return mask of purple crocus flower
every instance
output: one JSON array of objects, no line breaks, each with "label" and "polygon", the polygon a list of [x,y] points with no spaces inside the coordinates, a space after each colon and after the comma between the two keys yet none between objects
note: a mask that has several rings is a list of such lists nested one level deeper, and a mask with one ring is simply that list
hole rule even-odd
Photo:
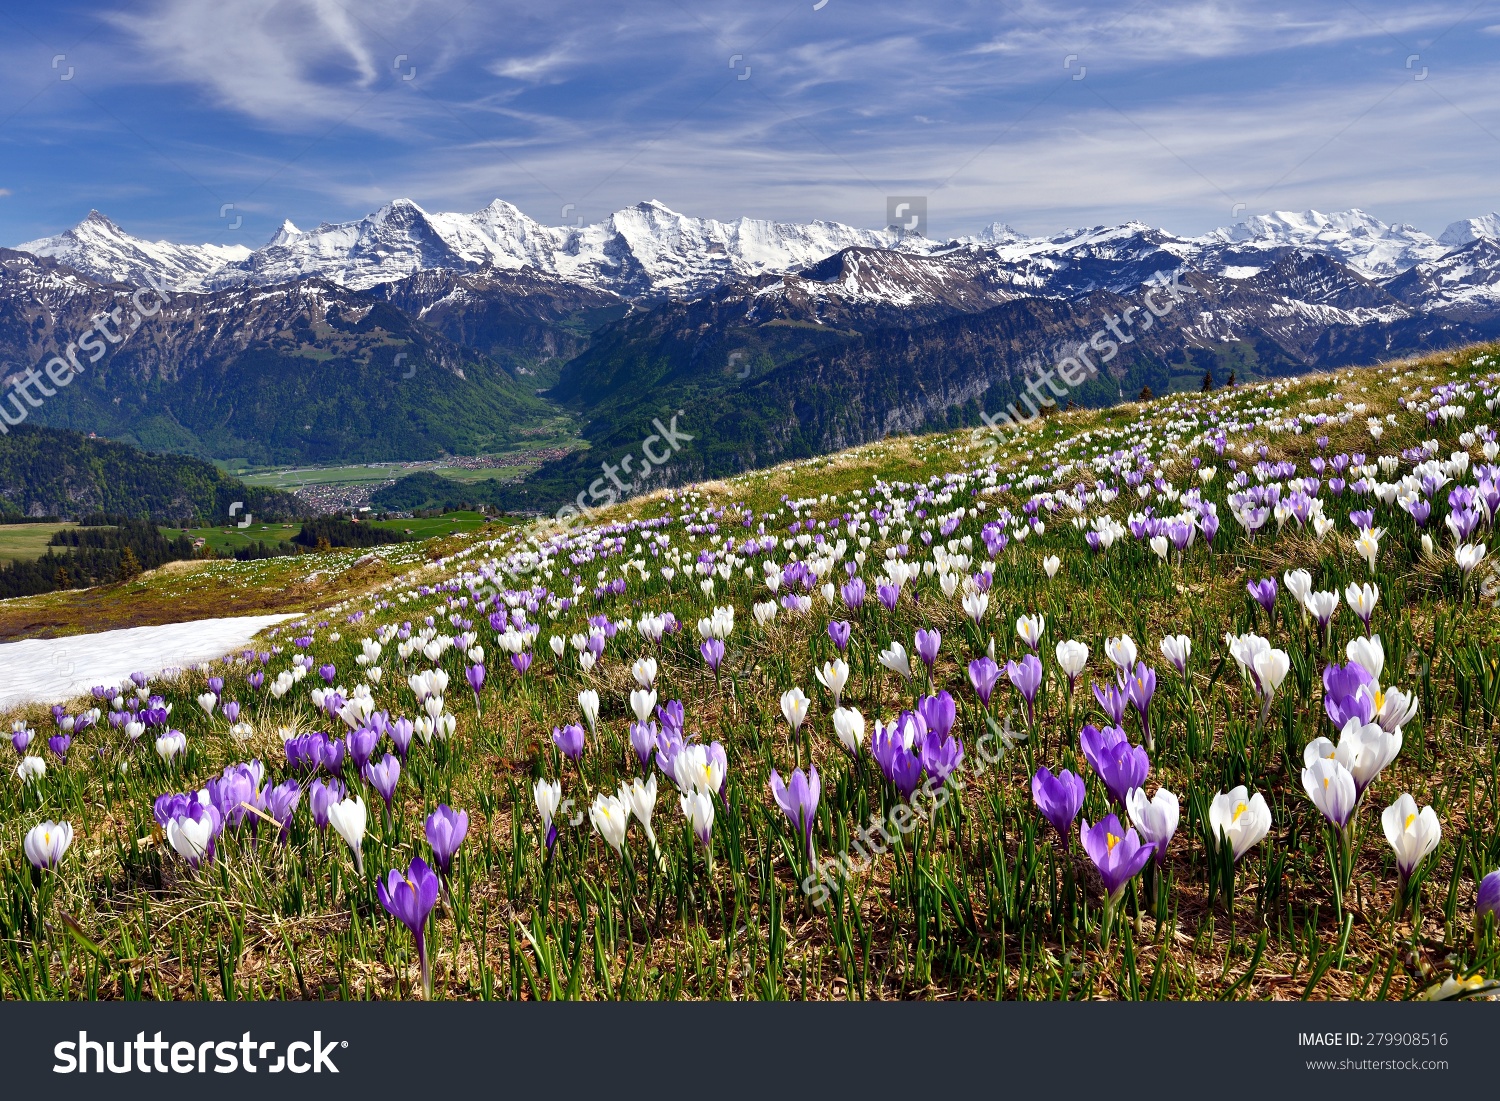
[{"label": "purple crocus flower", "polygon": [[675,700],[669,700],[662,704],[658,705],[656,715],[664,732],[670,731],[679,743],[682,739],[685,719],[685,710],[681,701]]},{"label": "purple crocus flower", "polygon": [[18,730],[13,732],[11,736],[13,746],[17,753],[24,753],[35,736],[35,732],[29,728]]},{"label": "purple crocus flower", "polygon": [[920,629],[915,633],[914,647],[917,654],[926,667],[930,674],[939,654],[941,641],[940,631]]},{"label": "purple crocus flower", "polygon": [[342,801],[347,796],[347,791],[343,783],[337,777],[325,782],[320,779],[313,780],[309,788],[309,801],[315,824],[321,830],[328,828],[328,808],[333,805]]},{"label": "purple crocus flower", "polygon": [[881,604],[889,611],[894,611],[899,600],[901,589],[896,585],[885,583],[879,583],[877,587],[877,596]]},{"label": "purple crocus flower", "polygon": [[1148,747],[1154,746],[1154,739],[1149,720],[1149,708],[1156,686],[1156,674],[1142,662],[1137,662],[1135,669],[1126,682],[1126,693],[1129,701],[1136,711],[1141,724],[1142,732]]},{"label": "purple crocus flower", "polygon": [[847,648],[851,632],[851,624],[846,621],[831,620],[827,627],[827,633],[839,651],[844,652]]},{"label": "purple crocus flower", "polygon": [[323,664],[318,670],[320,676],[327,684],[332,685],[336,677],[336,667],[332,664]]},{"label": "purple crocus flower", "polygon": [[394,794],[401,771],[400,759],[388,753],[378,762],[372,761],[366,764],[362,771],[363,776],[382,797],[389,813],[392,805]]},{"label": "purple crocus flower", "polygon": [[987,708],[1000,671],[998,664],[986,655],[969,663],[968,674],[971,683],[983,706]]},{"label": "purple crocus flower", "polygon": [[637,756],[642,771],[648,770],[652,754],[658,743],[658,728],[655,722],[644,723],[633,722],[629,724],[629,734],[631,745]]},{"label": "purple crocus flower", "polygon": [[357,768],[362,770],[372,757],[381,739],[379,732],[369,725],[352,731],[348,736],[348,755]]},{"label": "purple crocus flower", "polygon": [[241,708],[240,704],[236,701],[230,701],[222,705],[222,713],[227,721],[232,724],[238,721]]},{"label": "purple crocus flower", "polygon": [[1128,699],[1124,691],[1113,682],[1106,682],[1101,690],[1100,682],[1095,681],[1092,687],[1095,698],[1113,725],[1118,726],[1122,723],[1125,709]]},{"label": "purple crocus flower", "polygon": [[722,640],[715,638],[704,639],[700,646],[700,653],[708,667],[717,675],[720,666],[725,656],[725,645]]},{"label": "purple crocus flower", "polygon": [[532,655],[530,651],[523,651],[518,653],[511,655],[510,661],[517,675],[524,675],[529,669],[533,659]]},{"label": "purple crocus flower", "polygon": [[1372,723],[1374,714],[1374,679],[1362,665],[1352,661],[1343,666],[1331,664],[1324,669],[1323,676],[1325,710],[1337,730],[1341,730],[1350,718],[1358,717],[1362,725]]},{"label": "purple crocus flower", "polygon": [[1112,813],[1092,828],[1086,819],[1081,822],[1080,836],[1085,851],[1098,870],[1111,906],[1118,902],[1130,880],[1143,869],[1152,856],[1154,845],[1141,843],[1134,829],[1124,829],[1117,816]]},{"label": "purple crocus flower", "polygon": [[466,672],[466,679],[475,696],[477,705],[479,691],[485,682],[486,670],[483,664],[476,663],[467,667]]},{"label": "purple crocus flower", "polygon": [[331,774],[336,775],[342,771],[346,750],[346,742],[342,739],[335,739],[329,738],[325,735],[319,735],[322,739],[322,767]]},{"label": "purple crocus flower", "polygon": [[49,737],[48,742],[49,749],[64,763],[72,740],[71,734],[63,733]]},{"label": "purple crocus flower", "polygon": [[1278,586],[1275,578],[1267,578],[1262,580],[1247,582],[1247,589],[1251,597],[1264,609],[1268,616],[1273,613],[1278,592]]},{"label": "purple crocus flower", "polygon": [[260,670],[256,670],[247,677],[247,683],[252,690],[259,691],[263,686],[265,678],[264,672]]},{"label": "purple crocus flower", "polygon": [[1085,800],[1086,786],[1083,779],[1066,768],[1055,777],[1047,767],[1041,767],[1033,777],[1031,787],[1034,801],[1043,817],[1055,828],[1066,847],[1071,841],[1072,826]]},{"label": "purple crocus flower", "polygon": [[1034,720],[1034,709],[1036,697],[1041,685],[1043,676],[1043,668],[1040,661],[1035,654],[1026,654],[1019,663],[1012,660],[1006,663],[1005,672],[1012,685],[1020,692],[1026,704],[1028,727]]},{"label": "purple crocus flower", "polygon": [[180,793],[165,793],[157,797],[153,805],[153,816],[158,825],[165,830],[167,823],[176,818],[186,816],[194,803],[198,801],[197,796]]},{"label": "purple crocus flower", "polygon": [[903,799],[909,799],[920,783],[923,767],[920,756],[907,749],[899,730],[901,724],[898,719],[898,724],[878,734],[872,739],[871,750],[884,776],[895,785]]},{"label": "purple crocus flower", "polygon": [[930,730],[920,746],[920,759],[930,779],[936,780],[940,784],[945,783],[947,778],[961,763],[964,755],[962,743],[952,736],[944,737],[935,730]]},{"label": "purple crocus flower", "polygon": [[442,875],[446,877],[450,874],[452,860],[467,833],[469,815],[463,810],[456,811],[444,804],[440,804],[436,810],[426,818],[425,825],[426,836]]},{"label": "purple crocus flower", "polygon": [[222,677],[214,676],[208,678],[207,683],[209,690],[213,692],[216,696],[221,696],[223,690],[224,682]]},{"label": "purple crocus flower", "polygon": [[564,755],[575,762],[580,759],[583,751],[585,738],[583,729],[579,724],[573,723],[560,728],[554,728],[552,737],[555,744]]},{"label": "purple crocus flower", "polygon": [[259,786],[257,775],[244,764],[227,766],[219,777],[210,778],[206,786],[211,803],[218,811],[225,824],[230,827],[237,827],[247,815],[247,806],[256,806]]},{"label": "purple crocus flower", "polygon": [[407,758],[409,748],[415,731],[415,727],[412,721],[404,717],[400,717],[389,724],[388,732],[393,743],[403,761]]},{"label": "purple crocus flower", "polygon": [[841,597],[846,607],[851,610],[857,610],[863,606],[867,595],[867,586],[863,579],[858,577],[853,577],[841,587]]},{"label": "purple crocus flower", "polygon": [[1090,724],[1081,730],[1080,743],[1085,758],[1104,783],[1113,798],[1123,805],[1126,796],[1131,789],[1141,786],[1149,773],[1150,765],[1149,756],[1144,748],[1131,745],[1123,728],[1117,726],[1100,729]]},{"label": "purple crocus flower", "polygon": [[917,711],[921,716],[929,733],[936,733],[940,739],[946,736],[953,726],[956,719],[956,705],[950,694],[945,690],[941,690],[936,696],[923,696],[917,703]]},{"label": "purple crocus flower", "polygon": [[441,888],[440,880],[420,857],[415,857],[404,876],[395,869],[390,870],[385,881],[377,881],[377,895],[383,907],[410,930],[416,942],[425,995],[431,997],[431,974],[425,939],[425,927],[428,917],[436,904]]},{"label": "purple crocus flower", "polygon": [[1475,905],[1476,921],[1482,920],[1485,914],[1491,915],[1496,922],[1500,922],[1500,869],[1486,874],[1478,886]]},{"label": "purple crocus flower", "polygon": [[778,772],[774,768],[771,774],[770,787],[775,800],[791,822],[804,836],[809,860],[813,859],[813,845],[812,836],[820,795],[820,779],[815,766],[810,766],[808,775],[800,769],[795,770],[788,784],[784,784]]},{"label": "purple crocus flower", "polygon": [[284,844],[289,833],[292,817],[300,801],[302,793],[300,785],[293,779],[289,779],[270,789],[265,794],[265,813],[281,824],[279,838]]}]

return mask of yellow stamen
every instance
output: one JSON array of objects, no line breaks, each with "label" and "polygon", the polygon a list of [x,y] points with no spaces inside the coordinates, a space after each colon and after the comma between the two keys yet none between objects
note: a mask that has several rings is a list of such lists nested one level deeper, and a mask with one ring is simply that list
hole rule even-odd
[{"label": "yellow stamen", "polygon": [[1108,832],[1106,837],[1107,845],[1107,851],[1111,851],[1122,839],[1118,836]]},{"label": "yellow stamen", "polygon": [[1248,809],[1246,802],[1241,802],[1236,806],[1231,819],[1232,822],[1237,822],[1238,817]]},{"label": "yellow stamen", "polygon": [[1404,831],[1410,829],[1413,823],[1418,817],[1416,814],[1409,814],[1406,819],[1403,828]]}]

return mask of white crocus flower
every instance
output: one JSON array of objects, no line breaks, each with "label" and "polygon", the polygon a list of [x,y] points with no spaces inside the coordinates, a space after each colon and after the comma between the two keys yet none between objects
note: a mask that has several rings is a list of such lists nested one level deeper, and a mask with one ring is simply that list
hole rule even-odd
[{"label": "white crocus flower", "polygon": [[651,689],[654,685],[658,670],[656,658],[647,656],[639,659],[632,665],[632,675],[637,685],[643,689]]},{"label": "white crocus flower", "polygon": [[618,798],[628,806],[630,811],[643,826],[650,846],[654,852],[657,847],[651,820],[657,796],[657,775],[653,772],[645,782],[638,777],[628,784],[622,781],[620,785]]},{"label": "white crocus flower", "polygon": [[795,687],[782,694],[780,699],[782,714],[794,732],[799,729],[806,717],[809,705],[809,700],[799,687]]},{"label": "white crocus flower", "polygon": [[1379,541],[1384,533],[1384,529],[1378,528],[1368,528],[1362,530],[1354,543],[1354,550],[1367,561],[1371,575],[1375,573],[1379,550]]},{"label": "white crocus flower", "polygon": [[212,692],[205,692],[197,696],[197,702],[206,715],[212,716],[218,702],[218,696]]},{"label": "white crocus flower", "polygon": [[1137,787],[1128,792],[1125,803],[1129,818],[1143,841],[1149,842],[1156,846],[1155,858],[1160,862],[1163,857],[1165,848],[1175,834],[1179,823],[1180,811],[1178,798],[1165,787],[1159,787],[1153,797],[1148,800],[1142,788]]},{"label": "white crocus flower", "polygon": [[1055,653],[1057,664],[1072,685],[1086,666],[1089,654],[1089,646],[1079,641],[1070,639],[1059,642],[1056,646]]},{"label": "white crocus flower", "polygon": [[644,723],[648,721],[656,706],[659,694],[653,689],[649,691],[642,689],[635,689],[630,694],[630,705],[639,722]]},{"label": "white crocus flower", "polygon": [[850,672],[847,662],[842,659],[836,659],[831,662],[825,662],[821,669],[817,670],[815,674],[818,680],[833,695],[836,709],[839,706],[842,692],[847,683]]},{"label": "white crocus flower", "polygon": [[865,738],[865,720],[859,709],[839,707],[833,712],[832,719],[836,734],[843,747],[853,756],[857,756]]},{"label": "white crocus flower", "polygon": [[880,653],[879,658],[881,665],[891,672],[897,673],[905,679],[910,679],[912,675],[911,668],[907,652],[902,644],[898,641],[892,641],[889,647]]},{"label": "white crocus flower", "polygon": [[1228,841],[1236,861],[1266,836],[1272,823],[1270,809],[1261,793],[1250,795],[1243,784],[1226,793],[1217,793],[1209,807],[1209,826],[1217,849],[1221,836]]},{"label": "white crocus flower", "polygon": [[1182,634],[1165,636],[1160,643],[1160,649],[1165,659],[1181,672],[1185,673],[1187,663],[1191,654],[1192,644],[1189,636]]},{"label": "white crocus flower", "polygon": [[973,590],[966,593],[962,599],[962,606],[965,614],[977,624],[983,620],[989,605],[989,593]]},{"label": "white crocus flower", "polygon": [[580,710],[591,733],[596,732],[596,725],[599,713],[600,701],[598,693],[592,689],[586,689],[579,693],[577,699]]},{"label": "white crocus flower", "polygon": [[27,755],[21,760],[15,771],[15,775],[24,783],[38,783],[48,770],[44,758],[32,755]]},{"label": "white crocus flower", "polygon": [[1346,644],[1346,655],[1349,660],[1359,665],[1369,672],[1373,680],[1378,684],[1383,670],[1384,660],[1383,644],[1379,634],[1366,637],[1355,637]]},{"label": "white crocus flower", "polygon": [[597,795],[590,809],[590,819],[597,831],[618,854],[623,855],[623,846],[630,816],[630,810],[624,801],[614,796],[607,796],[601,793]]},{"label": "white crocus flower", "polygon": [[1048,578],[1051,579],[1055,577],[1060,568],[1061,562],[1059,556],[1054,555],[1044,558],[1042,564]]},{"label": "white crocus flower", "polygon": [[1344,596],[1349,608],[1363,621],[1368,622],[1374,612],[1379,599],[1379,587],[1366,583],[1351,583],[1346,588]]},{"label": "white crocus flower", "polygon": [[1454,558],[1465,579],[1469,576],[1485,557],[1487,549],[1484,544],[1462,544],[1455,549]]},{"label": "white crocus flower", "polygon": [[1362,724],[1357,716],[1349,719],[1341,731],[1337,759],[1344,761],[1353,775],[1357,789],[1361,793],[1370,786],[1381,771],[1398,755],[1403,743],[1401,730],[1387,731],[1378,723]]},{"label": "white crocus flower", "polygon": [[340,837],[344,839],[351,849],[355,859],[357,872],[362,875],[362,842],[367,823],[367,809],[362,797],[345,799],[328,807],[327,815],[329,824]]},{"label": "white crocus flower", "polygon": [[534,804],[542,821],[542,832],[544,836],[549,832],[562,800],[560,782],[540,779],[534,784],[533,791]]},{"label": "white crocus flower", "polygon": [[1016,621],[1016,631],[1019,638],[1035,651],[1045,630],[1045,617],[1038,614],[1022,616]]},{"label": "white crocus flower", "polygon": [[168,822],[165,832],[169,843],[179,855],[193,864],[197,864],[204,856],[212,839],[213,825],[211,820],[186,817],[179,817]]},{"label": "white crocus flower", "polygon": [[1382,825],[1385,836],[1395,853],[1399,873],[1403,881],[1408,880],[1419,863],[1436,848],[1441,838],[1441,825],[1432,807],[1427,805],[1419,810],[1411,794],[1404,793],[1382,813]]},{"label": "white crocus flower", "polygon": [[1116,638],[1107,638],[1105,645],[1106,655],[1126,676],[1133,671],[1137,657],[1137,646],[1127,634]]},{"label": "white crocus flower", "polygon": [[156,751],[163,761],[169,762],[186,750],[186,737],[181,731],[170,730],[156,739],[155,744]]},{"label": "white crocus flower", "polygon": [[1302,769],[1302,780],[1304,789],[1317,808],[1328,821],[1341,828],[1345,826],[1353,812],[1357,799],[1356,785],[1351,771],[1336,758],[1320,757]]},{"label": "white crocus flower", "polygon": [[37,868],[56,868],[73,840],[73,829],[70,823],[47,820],[32,828],[23,839],[23,850],[28,860]]}]

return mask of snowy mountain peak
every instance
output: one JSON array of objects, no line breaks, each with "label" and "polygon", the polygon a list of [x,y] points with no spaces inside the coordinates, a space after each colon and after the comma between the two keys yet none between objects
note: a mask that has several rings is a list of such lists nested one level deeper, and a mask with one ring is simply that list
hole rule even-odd
[{"label": "snowy mountain peak", "polygon": [[229,263],[246,259],[252,254],[246,246],[204,245],[181,245],[166,241],[149,242],[129,235],[98,210],[90,210],[87,216],[74,227],[60,234],[18,245],[17,250],[52,258],[101,282],[121,282],[142,285],[148,276],[178,290],[194,290],[202,288],[210,276]]},{"label": "snowy mountain peak", "polygon": [[1439,242],[1450,247],[1460,247],[1478,239],[1500,240],[1500,213],[1492,213],[1475,218],[1452,222],[1438,238]]},{"label": "snowy mountain peak", "polygon": [[1360,273],[1373,278],[1388,278],[1425,261],[1436,259],[1448,248],[1424,232],[1404,224],[1389,225],[1357,208],[1325,214],[1314,209],[1301,212],[1278,211],[1252,217],[1232,227],[1218,229],[1209,239],[1250,248],[1306,247],[1330,254]]},{"label": "snowy mountain peak", "polygon": [[[269,285],[315,276],[358,290],[432,270],[531,269],[573,283],[634,298],[697,297],[733,279],[796,273],[852,247],[931,257],[951,250],[951,244],[880,229],[863,229],[823,219],[800,223],[741,217],[730,222],[681,214],[655,198],[625,207],[592,224],[545,226],[501,198],[472,213],[429,212],[410,198],[398,198],[359,219],[301,230],[288,219],[262,248],[149,242],[131,236],[97,210],[65,233],[17,246],[21,250],[48,257],[99,280],[143,284],[148,276],[181,290],[209,290],[246,284]],[[1032,238],[999,221],[953,244],[988,253],[1012,270],[1002,281],[1040,287],[1066,269],[1081,287],[1095,277],[1079,266],[1101,260],[1146,270],[1232,252],[1235,270],[1259,267],[1253,254],[1292,247],[1332,257],[1369,279],[1388,279],[1480,239],[1500,240],[1500,213],[1453,223],[1439,241],[1407,224],[1387,225],[1363,210],[1315,211],[1265,213],[1199,238],[1180,238],[1139,221],[1072,229]],[[881,275],[882,286],[896,279],[897,265]]]}]

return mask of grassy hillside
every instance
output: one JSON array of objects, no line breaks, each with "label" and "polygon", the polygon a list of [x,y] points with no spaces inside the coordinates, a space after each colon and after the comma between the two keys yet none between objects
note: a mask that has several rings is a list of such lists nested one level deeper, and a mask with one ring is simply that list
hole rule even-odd
[{"label": "grassy hillside", "polygon": [[[418,997],[424,984],[414,940],[378,902],[375,880],[435,853],[423,821],[443,803],[469,816],[426,944],[433,998],[1400,998],[1485,993],[1500,963],[1496,922],[1474,910],[1480,878],[1500,866],[1496,579],[1488,556],[1500,441],[1487,425],[1500,388],[1494,347],[1445,356],[1057,416],[993,448],[968,433],[907,437],[636,500],[572,527],[493,528],[400,547],[221,567],[214,581],[246,612],[300,590],[304,617],[264,636],[265,664],[228,658],[213,669],[245,727],[199,707],[203,672],[155,682],[187,747],[170,762],[103,721],[75,736],[66,762],[41,747],[56,727],[44,707],[25,709],[49,769],[38,784],[1,786],[0,988],[9,997]],[[359,859],[310,813],[312,772],[290,766],[282,737],[318,730],[404,761],[389,804],[345,756],[337,771],[370,812]],[[158,794],[195,791],[250,759],[262,761],[271,821],[235,813],[195,870],[152,815]],[[363,685],[388,719],[439,720],[410,741],[328,717],[310,696],[316,673],[278,697],[268,688],[301,654],[331,667],[345,697]],[[42,900],[19,853],[23,833],[43,818],[70,821],[76,838]],[[185,575],[147,578],[117,602],[194,601],[211,586]],[[800,817],[779,782],[816,767],[818,796]],[[101,947],[87,968],[50,906]],[[650,777],[640,813],[598,800]],[[558,784],[551,841],[533,794],[540,781]],[[1061,815],[1044,794],[1066,770],[1078,801]],[[66,623],[76,612],[59,596],[28,607]],[[432,668],[448,679],[431,707],[416,696]],[[1161,848],[1121,869],[1142,840]],[[1409,857],[1399,869],[1382,818]],[[1075,666],[1059,643],[1088,647]],[[1313,595],[1294,600],[1302,569]]]}]

